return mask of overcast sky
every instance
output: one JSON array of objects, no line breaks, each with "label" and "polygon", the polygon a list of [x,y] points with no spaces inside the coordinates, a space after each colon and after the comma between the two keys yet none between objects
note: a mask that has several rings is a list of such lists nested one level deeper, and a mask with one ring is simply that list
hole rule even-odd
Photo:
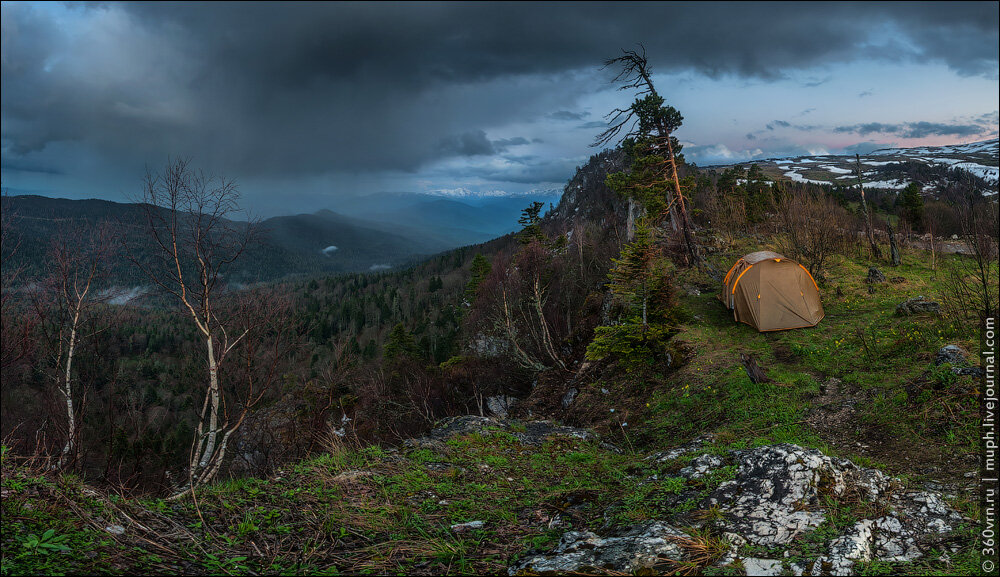
[{"label": "overcast sky", "polygon": [[248,205],[262,215],[336,207],[339,195],[384,192],[467,191],[496,194],[560,188],[595,149],[589,148],[608,111],[633,99],[610,83],[615,71],[601,69],[602,61],[642,42],[646,47],[657,88],[686,118],[678,133],[688,160],[703,165],[793,154],[864,151],[879,147],[970,142],[998,136],[998,3],[692,3],[472,4],[364,3],[74,4],[3,2],[2,11],[2,184],[9,192],[120,200],[137,190],[146,166],[161,167],[169,155],[191,157],[197,166],[237,179]]}]

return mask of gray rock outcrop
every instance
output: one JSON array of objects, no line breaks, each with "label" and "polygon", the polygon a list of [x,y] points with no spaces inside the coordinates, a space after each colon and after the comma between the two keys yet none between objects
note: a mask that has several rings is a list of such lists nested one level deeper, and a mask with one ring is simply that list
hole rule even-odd
[{"label": "gray rock outcrop", "polygon": [[[754,574],[851,575],[857,562],[873,561],[906,562],[918,559],[933,549],[946,552],[953,540],[951,534],[964,519],[937,492],[904,490],[901,482],[874,469],[862,468],[847,460],[830,457],[817,450],[789,444],[773,445],[715,454],[704,438],[673,451],[654,455],[648,459],[663,463],[700,452],[676,473],[686,486],[675,498],[679,501],[697,500],[696,510],[716,512],[709,517],[680,513],[599,536],[588,532],[569,531],[551,552],[529,556],[510,568],[510,574],[544,574],[604,571],[635,572],[662,563],[689,561],[679,543],[701,540],[706,533],[727,539],[731,551],[713,562],[718,567],[739,561]],[[858,520],[839,532],[831,532],[830,505],[852,507]],[[813,537],[819,527],[828,527],[821,535],[828,535],[810,555],[799,555],[799,540]],[[698,527],[699,537],[685,533],[677,527]],[[646,483],[661,482],[654,477]]]},{"label": "gray rock outcrop", "polygon": [[604,573],[610,571],[633,573],[672,561],[683,561],[683,552],[677,541],[686,537],[684,532],[665,523],[653,521],[640,524],[619,535],[603,538],[589,531],[567,531],[551,553],[527,558],[509,568],[509,575],[560,575],[570,573]]}]

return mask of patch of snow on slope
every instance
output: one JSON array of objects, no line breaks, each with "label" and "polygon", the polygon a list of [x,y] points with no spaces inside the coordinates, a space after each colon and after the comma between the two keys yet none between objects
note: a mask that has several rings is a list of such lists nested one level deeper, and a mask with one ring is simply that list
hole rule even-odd
[{"label": "patch of snow on slope", "polygon": [[960,162],[953,165],[954,168],[960,168],[976,175],[990,182],[996,182],[1000,177],[1000,168],[996,167],[986,166],[970,162]]},{"label": "patch of snow on slope", "polygon": [[785,176],[796,182],[808,183],[821,184],[829,184],[829,182],[827,181],[808,179],[799,174],[795,170],[791,170],[784,173]]},{"label": "patch of snow on slope", "polygon": [[904,189],[910,182],[902,180],[894,179],[894,180],[878,181],[864,182],[864,187],[868,188]]}]

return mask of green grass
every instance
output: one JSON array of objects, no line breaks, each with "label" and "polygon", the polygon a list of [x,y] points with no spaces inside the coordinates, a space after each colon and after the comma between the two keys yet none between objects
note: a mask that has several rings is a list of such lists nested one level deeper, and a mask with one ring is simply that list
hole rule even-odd
[{"label": "green grass", "polygon": [[[681,298],[690,317],[677,336],[694,351],[682,366],[619,374],[607,370],[581,386],[580,401],[622,453],[596,441],[556,436],[541,446],[525,446],[506,430],[488,430],[408,449],[330,447],[328,452],[287,467],[281,478],[225,480],[197,491],[197,502],[123,499],[84,493],[79,480],[17,465],[3,449],[3,575],[84,573],[343,574],[426,573],[503,573],[511,561],[529,551],[551,549],[567,529],[603,531],[649,519],[717,519],[719,510],[696,511],[697,503],[736,473],[730,465],[692,482],[677,475],[695,456],[689,454],[667,463],[644,460],[648,452],[671,448],[709,431],[716,437],[699,452],[712,454],[783,441],[820,449],[919,483],[925,477],[891,452],[896,447],[912,446],[929,455],[961,457],[975,451],[977,417],[974,396],[961,392],[969,380],[932,365],[938,347],[956,342],[975,355],[978,345],[975,329],[948,317],[895,317],[895,304],[919,293],[935,299],[944,290],[940,280],[916,255],[905,254],[902,267],[882,267],[888,277],[904,277],[869,294],[864,284],[867,262],[839,257],[830,264],[821,288],[826,317],[816,328],[762,334],[735,322],[711,293]],[[872,517],[864,504],[826,500],[827,522],[796,541],[794,561],[822,554],[823,544],[859,519]],[[912,564],[866,563],[855,568],[862,574],[976,574],[978,559],[970,547],[951,557],[950,565],[931,555]],[[844,431],[815,428],[808,417],[820,405],[822,383],[833,376],[841,380],[844,399],[855,401],[852,419]],[[755,355],[772,382],[753,384],[739,362],[739,352]],[[979,512],[973,495],[959,495],[952,503],[973,521],[965,530],[971,543]],[[850,431],[885,435],[870,441],[872,451],[859,451]],[[483,520],[481,528],[457,533],[452,524]],[[128,527],[125,535],[114,537],[102,529],[111,522]],[[784,553],[744,547],[741,553],[768,556]],[[709,571],[713,574],[735,574],[737,566]]]},{"label": "green grass", "polygon": [[[697,352],[684,368],[650,393],[648,417],[644,425],[663,446],[673,446],[705,431],[714,431],[723,441],[750,440],[754,443],[791,442],[853,457],[852,451],[813,429],[806,421],[824,381],[834,376],[842,381],[842,387],[857,399],[857,417],[864,424],[884,430],[884,434],[956,455],[971,453],[976,447],[977,414],[974,396],[956,386],[961,378],[974,388],[972,380],[933,366],[933,356],[942,345],[958,343],[975,356],[979,346],[976,326],[945,316],[896,317],[895,306],[904,299],[921,294],[938,300],[944,291],[942,272],[932,270],[921,254],[904,254],[904,264],[895,268],[881,266],[888,278],[901,277],[903,281],[880,284],[872,295],[864,284],[868,262],[836,256],[826,270],[821,292],[826,317],[814,328],[762,333],[733,319],[712,293],[684,297],[683,303],[696,317],[677,335]],[[752,384],[739,361],[740,352],[754,355],[773,382]],[[720,269],[730,256],[718,257]]]}]

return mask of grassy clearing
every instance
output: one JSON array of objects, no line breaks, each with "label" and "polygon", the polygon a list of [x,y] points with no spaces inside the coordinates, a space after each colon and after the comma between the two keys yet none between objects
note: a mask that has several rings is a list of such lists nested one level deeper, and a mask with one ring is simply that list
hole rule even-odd
[{"label": "grassy clearing", "polygon": [[[830,264],[820,287],[826,316],[815,328],[763,333],[734,320],[712,293],[684,297],[683,303],[695,316],[678,335],[696,351],[686,366],[649,394],[650,411],[643,426],[668,447],[705,431],[713,431],[723,440],[745,440],[753,443],[792,442],[855,458],[869,465],[885,465],[892,473],[921,475],[918,464],[905,461],[917,455],[899,453],[892,447],[916,444],[924,455],[960,463],[976,450],[976,381],[933,366],[934,353],[945,344],[959,344],[975,355],[979,348],[977,328],[944,315],[903,317],[894,315],[896,304],[918,294],[938,299],[944,290],[941,281],[920,253],[905,255],[903,266],[882,268],[890,279],[870,295],[865,281],[867,262],[839,257]],[[848,420],[838,426],[821,427],[808,417],[814,409],[847,401],[852,406]],[[753,384],[744,372],[738,354],[754,354],[773,382]],[[821,385],[832,377],[842,381],[835,399],[821,393]],[[729,257],[718,257],[718,267],[729,261]],[[973,470],[973,464],[953,473]]]}]

